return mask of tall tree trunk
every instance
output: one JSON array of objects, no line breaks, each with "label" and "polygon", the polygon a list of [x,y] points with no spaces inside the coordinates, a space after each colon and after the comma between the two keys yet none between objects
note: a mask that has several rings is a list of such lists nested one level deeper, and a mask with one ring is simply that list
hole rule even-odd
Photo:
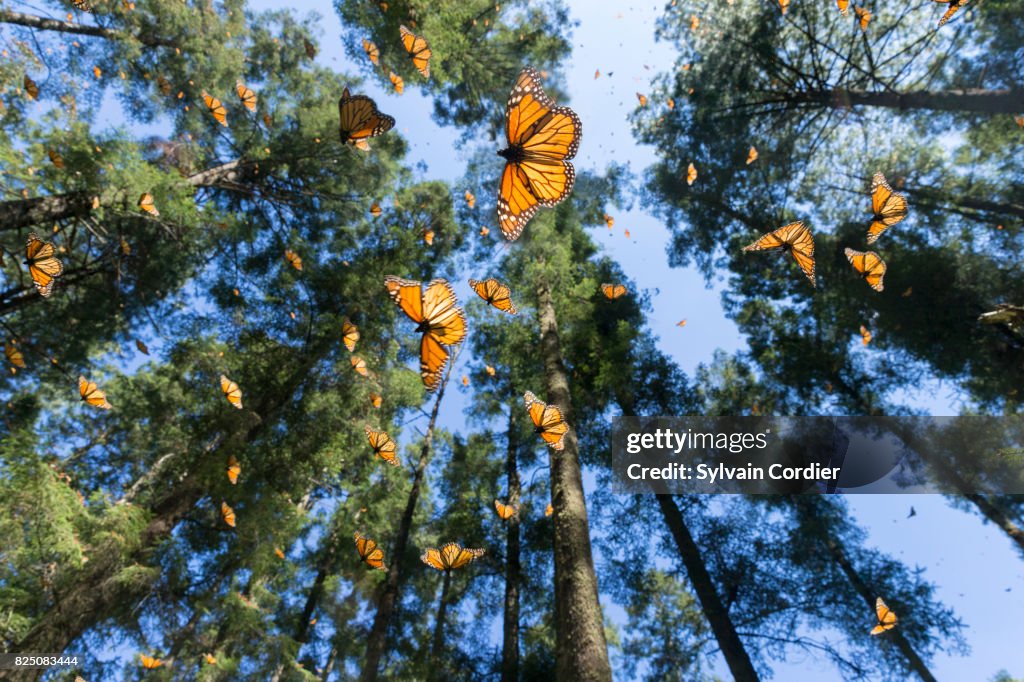
[{"label": "tall tree trunk", "polygon": [[664,519],[671,533],[694,590],[735,682],[757,682],[759,677],[730,617],[727,607],[723,604],[697,545],[673,497],[660,493],[656,497]]},{"label": "tall tree trunk", "polygon": [[[554,589],[556,616],[556,679],[577,682],[611,682],[611,675],[592,553],[576,434],[571,427],[566,435],[562,452],[549,450],[550,472],[553,505]],[[573,426],[573,412],[567,372],[563,361],[553,300],[549,289],[543,282],[538,288],[538,316],[548,401],[560,407],[568,424]]]},{"label": "tall tree trunk", "polygon": [[441,680],[446,678],[444,672],[447,667],[444,663],[443,653],[444,641],[444,631],[451,581],[451,571],[444,571],[444,578],[432,641],[430,680]]},{"label": "tall tree trunk", "polygon": [[796,104],[810,103],[832,107],[870,106],[903,110],[923,110],[957,112],[972,112],[992,114],[1014,114],[1024,111],[1024,90],[1005,89],[1001,90],[968,89],[931,92],[927,91],[906,92],[886,91],[881,92],[839,88],[835,89],[796,92],[784,98],[787,103]]},{"label": "tall tree trunk", "polygon": [[[517,513],[507,520],[506,541],[506,563],[501,682],[518,682],[519,670],[519,590],[521,578],[519,513]],[[507,437],[507,454],[506,465],[508,496],[507,503],[518,508],[520,502],[521,488],[517,459],[519,444],[518,405],[512,405],[510,410]],[[514,388],[511,395],[516,395]]]},{"label": "tall tree trunk", "polygon": [[116,29],[52,19],[45,17],[25,14],[8,10],[0,10],[0,23],[14,24],[38,30],[43,30],[82,35],[120,41],[133,40],[150,47],[177,47],[176,42],[147,33],[133,35]]},{"label": "tall tree trunk", "polygon": [[366,657],[360,678],[362,682],[374,682],[378,677],[380,662],[385,650],[387,632],[401,586],[403,564],[424,475],[431,456],[433,433],[449,375],[446,374],[438,390],[422,445],[419,460],[415,471],[411,489],[407,498],[407,503],[400,522],[399,529],[391,554],[392,560],[379,598],[372,628],[367,641]]}]

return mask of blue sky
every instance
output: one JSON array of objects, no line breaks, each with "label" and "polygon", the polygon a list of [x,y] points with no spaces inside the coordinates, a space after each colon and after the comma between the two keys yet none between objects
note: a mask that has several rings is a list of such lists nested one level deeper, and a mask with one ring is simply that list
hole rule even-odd
[{"label": "blue sky", "polygon": [[[936,656],[931,669],[940,680],[987,680],[1002,668],[1024,677],[1024,564],[1004,535],[974,515],[953,509],[941,495],[865,495],[849,497],[852,510],[869,535],[867,543],[922,569],[938,587],[938,597],[954,609],[967,625],[966,637],[973,651],[969,657]],[[571,105],[584,121],[584,136],[576,166],[600,172],[611,162],[626,162],[637,175],[656,160],[653,149],[635,144],[627,117],[637,104],[636,92],[651,94],[650,80],[675,59],[668,46],[654,43],[654,24],[663,7],[650,2],[628,6],[624,3],[568,0],[575,21],[573,52],[565,71]],[[648,321],[662,349],[689,373],[701,362],[710,362],[715,349],[730,351],[742,348],[742,337],[722,312],[717,281],[709,288],[694,269],[669,269],[665,249],[668,231],[638,206],[629,211],[614,211],[614,229],[594,229],[594,237],[639,287],[649,292],[653,308]],[[422,179],[459,180],[469,153],[457,150],[455,130],[440,128],[431,122],[432,104],[410,83],[401,97],[370,82],[362,89],[376,98],[382,110],[396,116],[398,130],[410,143],[410,163],[423,162]],[[322,17],[319,61],[344,72],[369,74],[367,63],[350,63],[340,42],[341,28],[329,0],[294,0],[286,5],[300,14],[315,11]],[[807,680],[809,672],[819,682],[841,679],[829,666],[807,657],[774,666],[776,681]],[[937,414],[953,414],[956,410],[946,391],[931,385],[918,396],[908,396],[914,403]],[[466,394],[453,391],[443,411],[444,427],[462,431]],[[252,9],[281,9],[282,3],[257,0]],[[457,290],[464,301],[469,290],[463,281]],[[611,617],[621,623],[621,609],[610,608]],[[722,676],[729,676],[721,660],[714,665]],[[864,611],[865,629],[872,625],[872,613]],[[122,117],[112,112],[99,120],[117,121]],[[911,504],[917,509],[917,517],[905,519]],[[685,317],[687,325],[681,329],[675,324]],[[501,167],[495,158],[495,179]],[[109,97],[106,107],[117,107]]]}]

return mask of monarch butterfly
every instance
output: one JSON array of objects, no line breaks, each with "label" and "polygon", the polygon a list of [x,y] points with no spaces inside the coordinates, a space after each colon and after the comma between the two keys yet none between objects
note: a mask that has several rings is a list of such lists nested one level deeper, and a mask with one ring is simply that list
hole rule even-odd
[{"label": "monarch butterfly", "polygon": [[75,8],[81,11],[91,12],[92,8],[92,4],[84,0],[71,0]]},{"label": "monarch butterfly", "polygon": [[459,568],[486,554],[484,549],[476,549],[464,548],[456,542],[448,542],[439,549],[433,548],[427,548],[421,556],[422,562],[438,570],[447,571]]},{"label": "monarch butterfly", "polygon": [[402,24],[399,29],[402,42],[404,47],[411,57],[414,65],[424,78],[429,79],[430,75],[429,61],[432,54],[427,42],[423,37],[414,34]]},{"label": "monarch butterfly", "polygon": [[379,57],[380,53],[378,48],[373,42],[363,38],[362,42],[362,46],[372,64],[379,65]]},{"label": "monarch butterfly", "polygon": [[463,375],[461,380],[464,386],[468,387],[470,382],[468,377],[467,375]]},{"label": "monarch butterfly", "polygon": [[843,16],[848,16],[848,10],[849,0],[836,0],[838,8]]},{"label": "monarch butterfly", "polygon": [[494,504],[497,514],[501,520],[507,520],[513,516],[518,512],[518,505],[506,505],[495,498]]},{"label": "monarch butterfly", "polygon": [[866,32],[869,23],[873,15],[866,8],[854,6],[855,15],[859,21],[859,23],[861,30]]},{"label": "monarch butterfly", "polygon": [[375,393],[371,393],[369,397],[372,405],[375,408],[380,408],[382,401],[382,396]]},{"label": "monarch butterfly", "polygon": [[231,380],[222,374],[220,378],[221,389],[229,403],[238,409],[243,409],[242,400],[242,392],[237,383]]},{"label": "monarch butterfly", "polygon": [[469,209],[475,209],[475,195],[468,190],[466,190],[464,195],[467,205]]},{"label": "monarch butterfly", "polygon": [[867,237],[867,243],[872,244],[890,227],[902,221],[908,214],[907,201],[903,195],[893,192],[882,173],[876,172],[873,177],[871,187],[871,195],[873,216]]},{"label": "monarch butterfly", "polygon": [[257,106],[257,97],[254,91],[246,86],[240,79],[236,83],[236,92],[244,107],[250,111],[255,113]]},{"label": "monarch butterfly", "polygon": [[312,60],[316,57],[317,53],[317,49],[315,45],[311,41],[306,38],[303,38],[303,44],[304,50],[308,58]]},{"label": "monarch butterfly", "polygon": [[23,78],[23,87],[26,94],[31,100],[37,100],[39,95],[39,90],[38,86],[33,79],[32,79],[26,74]]},{"label": "monarch butterfly", "polygon": [[700,18],[695,15],[691,15],[690,27],[691,31],[696,31],[700,24]]},{"label": "monarch butterfly", "polygon": [[159,216],[160,214],[155,205],[153,196],[149,193],[143,193],[140,198],[137,204],[139,208],[153,216]]},{"label": "monarch butterfly", "polygon": [[236,527],[236,515],[233,509],[226,502],[222,501],[221,510],[222,519],[227,525],[233,528]]},{"label": "monarch butterfly", "polygon": [[14,340],[6,341],[4,350],[7,358],[10,363],[16,367],[22,369],[26,367],[23,354],[16,346]]},{"label": "monarch butterfly", "polygon": [[871,635],[877,635],[894,628],[897,622],[897,618],[894,612],[890,610],[881,597],[877,597],[875,604],[877,623],[870,632]]},{"label": "monarch butterfly", "polygon": [[614,218],[608,214],[604,214],[603,218],[606,223],[606,226],[610,229],[613,227],[614,223]]},{"label": "monarch butterfly", "polygon": [[563,450],[565,436],[569,428],[563,417],[561,409],[554,405],[548,405],[538,400],[532,392],[528,391],[524,395],[525,406],[535,426],[535,432],[551,447],[557,451]]},{"label": "monarch butterfly", "polygon": [[395,119],[380,112],[374,100],[364,95],[352,95],[346,87],[339,100],[339,132],[342,143],[355,144],[368,138],[378,136],[390,130],[395,125]]},{"label": "monarch butterfly", "polygon": [[78,381],[78,386],[81,400],[94,407],[102,409],[111,409],[112,405],[107,401],[105,393],[99,389],[97,384],[89,381],[83,376],[79,376]]},{"label": "monarch butterfly", "polygon": [[145,343],[138,339],[136,339],[135,344],[138,351],[146,355],[150,355],[149,350]]},{"label": "monarch butterfly", "polygon": [[371,204],[370,213],[374,218],[379,217],[382,213],[382,209],[378,203]]},{"label": "monarch butterfly", "polygon": [[540,86],[540,76],[534,68],[526,67],[519,75],[508,99],[506,111],[506,134],[508,147],[497,153],[507,160],[501,177],[497,208],[499,223],[504,237],[510,241],[516,240],[539,206],[551,207],[565,199],[572,190],[575,179],[575,169],[567,160],[574,157],[580,144],[582,124],[577,114],[567,107],[557,107]]},{"label": "monarch butterfly", "polygon": [[404,80],[398,75],[393,72],[389,72],[389,78],[392,84],[394,89],[398,94],[402,94],[404,90]]},{"label": "monarch butterfly", "polygon": [[676,325],[676,326],[681,327],[685,327],[687,322],[687,320],[685,319],[681,319]]},{"label": "monarch butterfly", "polygon": [[207,92],[203,91],[202,96],[209,111],[216,121],[221,125],[227,127],[228,125],[226,118],[227,113],[226,109],[220,100],[214,97],[210,96]]},{"label": "monarch butterfly", "polygon": [[428,245],[432,245],[434,241],[435,233],[431,230],[427,230],[424,234],[423,239],[424,237],[424,242]]},{"label": "monarch butterfly", "polygon": [[859,329],[862,339],[862,343],[866,348],[871,341],[873,337],[869,330],[862,324]]},{"label": "monarch butterfly", "polygon": [[285,553],[278,547],[274,547],[274,552],[276,556],[280,559],[285,559]]},{"label": "monarch butterfly", "polygon": [[53,149],[48,149],[47,154],[51,162],[56,168],[61,169],[65,168],[65,163],[63,157],[59,153],[59,152]]},{"label": "monarch butterfly", "polygon": [[436,279],[430,282],[424,292],[419,281],[408,280],[389,275],[385,279],[385,285],[392,299],[410,319],[418,324],[416,331],[422,333],[420,352],[420,372],[424,385],[429,392],[435,390],[439,384],[449,354],[445,347],[458,345],[466,335],[466,321],[463,311],[457,304],[457,299],[451,286],[446,280]]},{"label": "monarch butterfly", "polygon": [[482,226],[480,230],[480,235],[483,236],[487,236],[489,233],[489,228],[485,226]]},{"label": "monarch butterfly", "polygon": [[1015,115],[1014,118],[1015,123],[1021,128],[1024,128],[1024,115]]},{"label": "monarch butterfly", "polygon": [[342,335],[342,340],[344,345],[349,352],[354,352],[356,344],[360,338],[360,335],[357,327],[345,316],[342,321],[342,325],[341,329]]},{"label": "monarch butterfly", "polygon": [[369,373],[367,368],[366,361],[354,355],[350,357],[350,362],[353,369],[355,371],[363,377],[367,377]]},{"label": "monarch butterfly", "polygon": [[969,3],[969,0],[933,0],[938,3],[948,4],[948,8],[937,25],[940,27],[947,23],[960,8]]},{"label": "monarch butterfly", "polygon": [[550,517],[553,513],[553,506],[549,503],[548,503],[545,509],[544,513],[545,517]]},{"label": "monarch butterfly", "polygon": [[217,660],[211,653],[206,653],[204,657],[207,664],[212,665],[217,665]]},{"label": "monarch butterfly", "polygon": [[517,314],[517,309],[511,300],[511,295],[510,288],[495,278],[489,278],[481,282],[470,278],[469,284],[478,295],[485,301],[500,310],[513,315]]},{"label": "monarch butterfly", "polygon": [[644,94],[637,92],[636,94],[640,107],[646,107],[648,100]]},{"label": "monarch butterfly", "polygon": [[610,300],[614,300],[626,294],[627,290],[625,286],[621,284],[606,284],[601,284],[601,292]]},{"label": "monarch butterfly", "polygon": [[791,0],[778,0],[783,16],[787,13],[789,6]]},{"label": "monarch butterfly", "polygon": [[399,465],[397,454],[397,445],[393,439],[386,433],[382,431],[374,431],[368,426],[363,427],[369,443],[374,450],[374,454],[380,457],[393,466]]},{"label": "monarch butterfly", "polygon": [[34,233],[29,233],[26,244],[26,259],[24,263],[28,268],[29,273],[40,295],[44,297],[49,296],[52,292],[56,278],[62,275],[64,268],[63,264],[56,256],[56,250],[52,243],[43,241]]},{"label": "monarch butterfly", "polygon": [[764,235],[742,250],[746,251],[781,250],[790,252],[813,286],[816,286],[815,277],[814,243],[812,233],[805,227],[802,221],[797,221],[786,225],[774,231]]},{"label": "monarch butterfly", "polygon": [[299,271],[302,271],[302,259],[297,253],[289,249],[285,249],[284,256],[287,262],[292,265],[292,267]]},{"label": "monarch butterfly", "polygon": [[228,479],[232,485],[236,485],[241,472],[241,466],[235,455],[229,455],[226,470],[226,472]]},{"label": "monarch butterfly", "polygon": [[162,660],[142,654],[139,654],[141,664],[144,668],[149,669],[154,669],[159,667],[163,665]]},{"label": "monarch butterfly", "polygon": [[496,371],[495,367],[489,365],[485,365],[485,370],[488,375],[492,377],[496,375]]},{"label": "monarch butterfly", "polygon": [[883,278],[886,271],[886,265],[879,255],[873,251],[865,252],[857,251],[847,247],[844,251],[847,258],[856,271],[862,274],[872,289],[879,292],[883,291]]},{"label": "monarch butterfly", "polygon": [[387,571],[387,568],[384,563],[384,554],[377,542],[364,536],[357,531],[354,536],[357,551],[361,559],[368,565],[376,570]]},{"label": "monarch butterfly", "polygon": [[746,160],[746,164],[749,165],[758,159],[759,155],[757,149],[753,146],[751,146],[748,152],[748,155]]},{"label": "monarch butterfly", "polygon": [[692,186],[698,176],[697,170],[693,163],[690,163],[687,170],[686,180],[688,186]]}]

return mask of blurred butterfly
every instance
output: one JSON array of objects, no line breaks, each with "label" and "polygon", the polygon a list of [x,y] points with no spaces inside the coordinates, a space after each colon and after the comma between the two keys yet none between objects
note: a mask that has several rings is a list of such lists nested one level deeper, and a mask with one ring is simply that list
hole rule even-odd
[{"label": "blurred butterfly", "polygon": [[495,508],[500,519],[507,520],[516,514],[518,510],[518,507],[514,505],[506,505],[495,498],[494,503]]},{"label": "blurred butterfly", "polygon": [[557,107],[540,86],[540,76],[534,69],[527,67],[519,75],[507,102],[506,136],[508,147],[497,153],[507,160],[501,177],[497,209],[500,227],[505,238],[510,241],[516,240],[539,206],[551,207],[565,199],[572,190],[575,179],[575,169],[567,160],[574,157],[580,144],[582,124],[576,113],[567,107]]},{"label": "blurred butterfly", "polygon": [[594,78],[595,80],[599,78],[600,76],[600,70],[598,69],[599,70],[595,70]]},{"label": "blurred butterfly", "polygon": [[431,230],[427,230],[424,234],[423,239],[424,237],[424,242],[428,245],[432,245],[434,241],[435,233]]},{"label": "blurred butterfly", "polygon": [[455,294],[451,286],[446,280],[436,279],[430,282],[424,292],[421,282],[388,275],[385,279],[385,285],[391,298],[417,326],[416,331],[422,333],[420,352],[420,372],[424,385],[429,392],[438,388],[449,354],[446,348],[460,343],[466,335],[466,321],[462,309],[458,306]]},{"label": "blurred butterfly", "polygon": [[647,104],[648,98],[643,94],[637,92],[636,94],[640,107],[645,107]]},{"label": "blurred butterfly", "polygon": [[482,226],[479,233],[482,236],[487,236],[489,233],[489,228],[485,226]]},{"label": "blurred butterfly", "polygon": [[783,16],[787,13],[789,6],[791,0],[778,0]]},{"label": "blurred butterfly", "polygon": [[844,252],[851,265],[864,277],[873,290],[880,292],[883,291],[883,278],[886,271],[886,266],[884,262],[877,253],[872,251],[864,252],[857,251],[847,247]]},{"label": "blurred butterfly", "polygon": [[211,653],[206,653],[204,656],[206,663],[210,665],[217,665],[217,660]]},{"label": "blurred butterfly", "polygon": [[494,278],[489,278],[481,282],[473,279],[469,279],[469,284],[479,297],[491,305],[500,310],[513,315],[517,314],[517,309],[511,300],[511,293],[509,287],[498,280]]},{"label": "blurred butterfly", "polygon": [[969,3],[969,0],[933,0],[938,3],[948,4],[948,8],[937,25],[940,27],[947,23],[960,8]]},{"label": "blurred butterfly", "polygon": [[255,112],[257,108],[257,97],[254,91],[246,86],[240,79],[236,83],[236,92],[244,107],[250,111]]},{"label": "blurred butterfly", "polygon": [[237,383],[231,380],[222,374],[220,380],[221,389],[229,403],[238,409],[243,409],[242,400],[242,392]]},{"label": "blurred butterfly", "polygon": [[487,365],[485,365],[485,370],[488,375],[492,377],[496,375],[496,370],[493,366]]},{"label": "blurred butterfly", "polygon": [[670,110],[674,110],[675,103],[673,98],[669,97],[666,101],[667,108]]},{"label": "blurred butterfly", "polygon": [[484,555],[486,550],[464,548],[455,542],[449,542],[439,549],[433,548],[427,548],[421,557],[422,562],[440,571],[450,571],[461,567]]},{"label": "blurred butterfly", "polygon": [[135,344],[138,351],[146,355],[149,355],[149,350],[147,346],[140,340],[136,338]]},{"label": "blurred butterfly", "polygon": [[604,214],[603,218],[606,223],[606,226],[610,229],[613,227],[614,223],[614,218],[608,214]]},{"label": "blurred butterfly", "polygon": [[56,168],[61,169],[65,168],[65,163],[63,157],[54,149],[48,149],[47,154],[51,162]]},{"label": "blurred butterfly", "polygon": [[850,0],[836,0],[838,8],[843,16],[847,16],[848,12],[848,6]]},{"label": "blurred butterfly", "polygon": [[160,659],[152,657],[142,654],[139,655],[142,666],[146,669],[154,669],[159,667],[163,665],[163,663]]},{"label": "blurred butterfly", "polygon": [[303,38],[303,44],[304,50],[306,54],[309,59],[314,59],[317,54],[317,49],[315,45],[309,40],[307,38]]},{"label": "blurred butterfly", "polygon": [[757,149],[753,146],[751,146],[748,152],[748,155],[746,161],[747,166],[757,160],[759,155]]},{"label": "blurred butterfly", "polygon": [[382,209],[378,203],[371,204],[370,213],[374,218],[379,217],[382,213]]},{"label": "blurred butterfly", "polygon": [[172,86],[169,80],[165,77],[161,75],[157,75],[157,84],[162,94],[166,96],[170,96],[172,92]]},{"label": "blurred butterfly", "polygon": [[373,449],[375,455],[380,457],[393,466],[399,466],[397,454],[397,445],[393,439],[386,433],[382,431],[374,431],[368,426],[363,427],[369,443]]},{"label": "blurred butterfly", "polygon": [[211,96],[203,90],[202,94],[205,104],[211,114],[220,125],[227,127],[228,125],[226,118],[227,111],[226,109],[219,99]]},{"label": "blurred butterfly", "polygon": [[78,385],[81,400],[94,407],[102,409],[111,409],[112,405],[107,401],[105,393],[99,389],[97,384],[89,381],[83,376],[79,376]]},{"label": "blurred butterfly", "polygon": [[463,375],[461,380],[462,380],[463,385],[468,387],[470,382],[469,383],[469,379],[467,375]]},{"label": "blurred butterfly", "polygon": [[75,8],[81,11],[90,12],[92,9],[92,4],[85,0],[71,0],[71,1]]},{"label": "blurred butterfly", "polygon": [[358,554],[363,561],[372,568],[383,571],[388,571],[384,563],[384,554],[377,542],[364,536],[360,532],[355,532],[354,538]]},{"label": "blurred butterfly", "polygon": [[889,609],[881,597],[877,597],[875,606],[876,610],[877,623],[870,632],[871,635],[877,635],[894,628],[897,622],[897,618],[894,612]]},{"label": "blurred butterfly", "polygon": [[908,287],[901,295],[901,296],[906,298],[911,296],[913,291],[912,287]]},{"label": "blurred butterfly", "polygon": [[380,53],[378,47],[371,41],[364,39],[362,41],[362,46],[372,64],[379,65],[379,57]]},{"label": "blurred butterfly", "polygon": [[903,195],[893,192],[882,173],[876,172],[873,177],[871,188],[871,195],[873,216],[867,237],[867,243],[872,244],[890,227],[902,221],[908,214],[907,201]]},{"label": "blurred butterfly", "polygon": [[869,23],[873,15],[866,8],[854,6],[855,15],[859,21],[859,24],[862,31],[866,31]]},{"label": "blurred butterfly", "polygon": [[34,233],[30,233],[27,238],[26,249],[26,259],[24,263],[28,268],[29,273],[40,295],[44,297],[49,296],[52,292],[56,278],[62,275],[64,268],[63,264],[56,256],[56,249],[52,243],[43,241]]},{"label": "blurred butterfly", "polygon": [[862,337],[862,343],[865,347],[870,343],[873,337],[869,330],[862,324],[859,329],[860,333]]},{"label": "blurred butterfly", "polygon": [[140,198],[137,204],[139,208],[153,216],[159,216],[160,214],[155,205],[153,196],[149,193],[143,193]]},{"label": "blurred butterfly", "polygon": [[619,298],[627,293],[627,288],[621,284],[601,284],[601,291],[609,300],[613,300]]},{"label": "blurred butterfly", "polygon": [[356,344],[361,337],[357,328],[347,317],[343,317],[341,331],[343,344],[349,352],[354,352]]},{"label": "blurred butterfly", "polygon": [[553,513],[553,506],[549,503],[548,503],[545,509],[544,513],[545,517],[550,517]]},{"label": "blurred butterfly", "polygon": [[395,119],[380,112],[374,100],[364,95],[352,95],[346,87],[339,100],[339,132],[342,143],[354,144],[387,132],[395,125]]},{"label": "blurred butterfly", "polygon": [[404,47],[411,57],[414,65],[424,78],[429,79],[430,75],[430,68],[429,63],[432,53],[426,40],[422,37],[416,35],[403,25],[399,27],[401,39]]},{"label": "blurred butterfly", "polygon": [[226,470],[227,477],[232,485],[236,485],[241,472],[241,466],[235,455],[229,455]]},{"label": "blurred butterfly", "polygon": [[786,225],[761,237],[753,243],[742,249],[746,251],[774,251],[778,250],[790,252],[795,260],[811,283],[815,287],[815,268],[813,236],[809,229],[805,227],[802,221],[798,221]]},{"label": "blurred butterfly", "polygon": [[561,410],[556,405],[548,405],[538,400],[532,392],[528,391],[524,394],[525,405],[535,426],[535,432],[551,447],[557,451],[563,450],[565,436],[569,428],[563,417]]},{"label": "blurred butterfly", "polygon": [[222,501],[221,510],[222,519],[227,525],[233,528],[236,527],[236,515],[233,509],[227,503]]},{"label": "blurred butterfly", "polygon": [[696,31],[700,24],[700,19],[696,15],[692,15],[690,23],[690,31]]},{"label": "blurred butterfly", "polygon": [[389,72],[389,78],[392,84],[394,89],[398,94],[402,94],[404,90],[404,80],[398,75],[393,72]]},{"label": "blurred butterfly", "polygon": [[468,190],[466,190],[464,195],[467,205],[469,209],[474,209],[476,200],[474,195]]},{"label": "blurred butterfly", "polygon": [[1015,115],[1014,118],[1015,123],[1021,128],[1024,128],[1024,115]]},{"label": "blurred butterfly", "polygon": [[302,259],[297,253],[287,248],[284,252],[284,256],[287,262],[295,269],[302,272]]},{"label": "blurred butterfly", "polygon": [[687,185],[690,186],[694,183],[698,176],[697,170],[693,163],[688,164],[687,174],[686,177]]},{"label": "blurred butterfly", "polygon": [[372,405],[375,408],[380,408],[382,401],[382,396],[375,393],[371,393],[369,397]]},{"label": "blurred butterfly", "polygon": [[276,556],[280,559],[285,559],[285,553],[278,547],[274,547],[274,551],[275,555]]},{"label": "blurred butterfly", "polygon": [[23,354],[16,346],[16,342],[13,340],[5,342],[5,354],[9,362],[14,366],[22,369],[26,367]]},{"label": "blurred butterfly", "polygon": [[32,79],[26,74],[23,78],[23,87],[26,94],[31,100],[37,100],[39,95],[39,90],[38,86],[33,79]]},{"label": "blurred butterfly", "polygon": [[687,320],[686,319],[682,319],[681,321],[676,324],[676,326],[683,327],[685,327],[687,322]]},{"label": "blurred butterfly", "polygon": [[367,377],[369,373],[367,368],[366,361],[354,355],[350,357],[350,362],[354,371],[355,371],[362,376]]}]

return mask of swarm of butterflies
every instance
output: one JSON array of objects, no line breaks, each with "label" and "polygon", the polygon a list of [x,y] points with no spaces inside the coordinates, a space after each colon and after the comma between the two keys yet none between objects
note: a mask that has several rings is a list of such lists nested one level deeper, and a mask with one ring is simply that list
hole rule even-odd
[{"label": "swarm of butterflies", "polygon": [[[969,0],[933,0],[933,2],[947,5],[947,9],[938,22],[938,26],[941,27],[947,23],[956,13],[959,9],[968,4]],[[854,13],[857,20],[862,31],[866,31],[872,18],[871,12],[865,7],[854,5]],[[843,16],[847,16],[849,8],[850,0],[836,0],[837,6]],[[785,15],[789,9],[792,0],[778,0],[782,15]]]}]

